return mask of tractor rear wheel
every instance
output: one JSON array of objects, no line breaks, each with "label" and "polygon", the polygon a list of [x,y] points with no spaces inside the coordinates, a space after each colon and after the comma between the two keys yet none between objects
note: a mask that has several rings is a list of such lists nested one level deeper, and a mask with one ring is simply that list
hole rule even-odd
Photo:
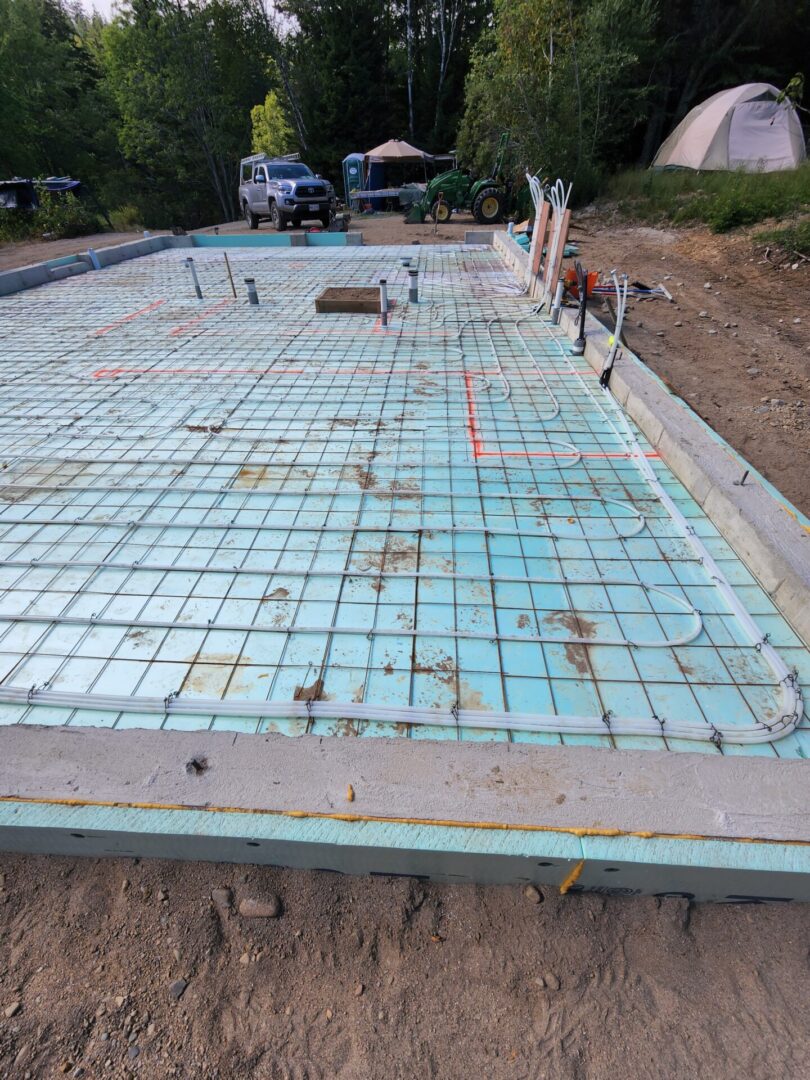
[{"label": "tractor rear wheel", "polygon": [[443,199],[437,199],[433,204],[431,210],[431,215],[434,222],[440,224],[444,224],[450,220],[452,213],[452,207]]},{"label": "tractor rear wheel", "polygon": [[504,193],[497,188],[493,187],[488,187],[481,190],[475,198],[472,208],[474,217],[479,224],[494,224],[502,222],[504,211]]}]

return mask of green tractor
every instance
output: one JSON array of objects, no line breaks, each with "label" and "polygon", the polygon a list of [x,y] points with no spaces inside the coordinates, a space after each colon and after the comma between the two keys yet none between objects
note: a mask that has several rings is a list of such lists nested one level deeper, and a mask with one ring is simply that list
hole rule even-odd
[{"label": "green tractor", "polygon": [[405,217],[405,223],[423,223],[429,216],[437,223],[444,224],[450,220],[454,209],[469,209],[479,224],[488,225],[502,222],[504,215],[508,211],[511,193],[511,183],[504,180],[502,173],[504,158],[509,139],[509,132],[503,132],[500,138],[495,165],[491,177],[474,180],[468,172],[460,169],[453,169],[440,174],[430,181],[422,198],[412,205]]}]

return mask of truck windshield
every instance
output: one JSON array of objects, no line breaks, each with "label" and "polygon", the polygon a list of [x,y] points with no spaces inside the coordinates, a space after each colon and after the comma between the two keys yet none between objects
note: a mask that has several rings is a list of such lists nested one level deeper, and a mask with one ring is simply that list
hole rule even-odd
[{"label": "truck windshield", "polygon": [[268,176],[272,180],[310,178],[314,175],[306,165],[299,163],[286,163],[278,165],[267,165]]}]

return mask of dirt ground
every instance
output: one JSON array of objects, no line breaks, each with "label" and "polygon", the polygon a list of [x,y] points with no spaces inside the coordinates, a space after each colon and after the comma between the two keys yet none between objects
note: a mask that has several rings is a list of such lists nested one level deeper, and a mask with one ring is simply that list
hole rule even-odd
[{"label": "dirt ground", "polygon": [[[801,1019],[802,1001],[810,992],[810,906],[686,906],[686,901],[546,894],[538,903],[517,887],[440,886],[406,879],[364,878],[223,865],[4,857],[0,863],[5,880],[0,902],[0,1076],[24,1080],[62,1076],[106,1077],[259,1078],[270,1080],[484,1080],[600,1080],[604,1078],[796,1078],[810,1075],[810,1031]],[[272,904],[280,898],[280,917],[246,917],[237,909],[245,899]]]},{"label": "dirt ground", "polygon": [[[0,244],[0,272],[7,270],[69,255],[85,252],[90,248],[97,249],[128,242],[143,237],[143,232],[104,232],[76,238],[55,240],[31,240],[14,243]],[[160,235],[162,230],[152,230],[153,235]]]},{"label": "dirt ground", "polygon": [[[29,1080],[62,1076],[290,1080],[469,1080],[734,1079],[810,1076],[810,1032],[802,1019],[802,1002],[810,990],[810,905],[688,906],[682,901],[582,895],[526,897],[520,888],[443,886],[402,879],[359,879],[255,867],[123,860],[94,861],[0,855],[0,1078]],[[809,512],[807,409],[810,405],[807,266],[794,270],[763,260],[747,236],[715,237],[702,230],[667,231],[619,226],[585,213],[576,219],[582,260],[588,268],[625,268],[633,280],[665,283],[677,301],[636,303],[629,315],[628,344],[797,504]],[[352,222],[370,242],[461,241],[472,220],[441,226],[404,226],[399,218],[379,217]],[[106,236],[0,249],[0,269],[128,238]],[[244,899],[271,903],[280,897],[279,917],[248,917],[237,910]]]},{"label": "dirt ground", "polygon": [[662,282],[674,298],[674,303],[656,299],[628,304],[625,336],[629,347],[725,439],[802,511],[810,516],[810,360],[810,262],[769,252],[751,238],[761,228],[717,236],[702,228],[671,230],[615,225],[600,215],[578,214],[571,235],[580,245],[580,260],[587,269],[627,271],[631,281],[652,285]]}]

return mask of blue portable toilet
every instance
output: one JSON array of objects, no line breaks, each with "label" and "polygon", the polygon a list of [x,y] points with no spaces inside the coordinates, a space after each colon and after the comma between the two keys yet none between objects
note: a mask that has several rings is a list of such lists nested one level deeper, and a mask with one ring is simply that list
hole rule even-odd
[{"label": "blue portable toilet", "polygon": [[351,153],[342,161],[342,168],[346,201],[347,206],[353,202],[349,193],[353,190],[362,190],[364,183],[364,155],[360,153]]}]

